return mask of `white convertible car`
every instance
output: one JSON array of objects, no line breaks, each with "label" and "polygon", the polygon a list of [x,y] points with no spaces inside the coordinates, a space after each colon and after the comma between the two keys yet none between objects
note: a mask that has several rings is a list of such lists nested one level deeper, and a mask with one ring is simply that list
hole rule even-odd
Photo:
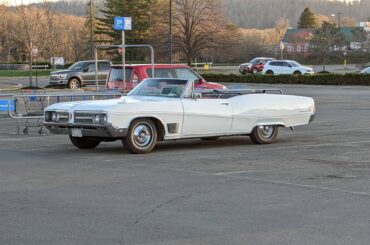
[{"label": "white convertible car", "polygon": [[255,144],[265,144],[275,142],[279,127],[291,127],[307,124],[313,120],[315,113],[315,104],[312,98],[306,97],[283,95],[280,90],[251,90],[195,91],[193,82],[179,79],[146,79],[127,95],[117,99],[94,101],[69,102],[53,104],[45,109],[45,117],[44,124],[52,133],[61,134],[68,134],[73,145],[81,149],[89,149],[94,148],[102,142],[121,140],[126,149],[132,153],[147,153],[152,151],[158,141],[192,138],[200,138],[206,140],[216,139],[221,136],[248,135]]}]

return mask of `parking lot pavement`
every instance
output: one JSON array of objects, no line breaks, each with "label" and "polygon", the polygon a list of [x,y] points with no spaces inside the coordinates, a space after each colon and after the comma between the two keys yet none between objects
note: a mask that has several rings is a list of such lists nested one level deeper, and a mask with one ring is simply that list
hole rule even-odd
[{"label": "parking lot pavement", "polygon": [[285,244],[368,244],[370,237],[370,151],[370,89],[363,87],[283,86],[285,93],[313,96],[317,104],[317,117],[313,124],[298,128],[294,131],[283,129],[276,145],[253,145],[247,137],[222,138],[212,142],[193,140],[160,143],[150,155],[131,155],[123,148],[120,142],[106,143],[93,150],[78,150],[72,146],[66,136],[15,135],[10,133],[15,127],[10,120],[0,119],[0,244],[196,244]]}]

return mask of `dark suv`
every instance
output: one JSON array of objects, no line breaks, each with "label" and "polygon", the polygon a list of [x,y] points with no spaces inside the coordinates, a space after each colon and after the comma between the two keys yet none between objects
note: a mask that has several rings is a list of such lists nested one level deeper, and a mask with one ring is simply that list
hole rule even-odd
[{"label": "dark suv", "polygon": [[[50,79],[49,84],[52,85],[65,86],[71,89],[76,89],[80,88],[85,85],[95,85],[95,63],[94,59],[89,61],[80,61],[76,63],[71,66],[66,70],[51,72],[50,75]],[[111,62],[107,60],[98,60],[98,76],[99,84],[105,84],[108,75],[111,67]]]}]

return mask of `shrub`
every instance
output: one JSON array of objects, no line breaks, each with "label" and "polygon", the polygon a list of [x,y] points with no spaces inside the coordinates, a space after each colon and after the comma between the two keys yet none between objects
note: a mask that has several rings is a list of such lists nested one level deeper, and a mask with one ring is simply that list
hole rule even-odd
[{"label": "shrub", "polygon": [[259,75],[255,76],[251,75],[238,75],[232,74],[228,75],[220,74],[203,74],[202,76],[208,81],[223,83],[250,83],[273,84],[300,84],[323,85],[370,85],[370,75],[358,74],[327,74],[305,75],[301,76],[293,75]]}]

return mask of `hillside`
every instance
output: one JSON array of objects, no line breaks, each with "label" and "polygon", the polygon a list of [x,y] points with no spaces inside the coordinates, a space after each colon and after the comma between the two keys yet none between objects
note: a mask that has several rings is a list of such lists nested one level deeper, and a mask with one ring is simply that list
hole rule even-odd
[{"label": "hillside", "polygon": [[[370,0],[364,0],[350,4],[340,1],[316,0],[219,0],[223,2],[224,11],[229,21],[243,28],[259,28],[261,29],[274,27],[275,23],[280,17],[284,17],[288,19],[291,26],[295,26],[298,19],[301,13],[305,7],[310,7],[316,14],[330,16],[338,12],[343,13],[343,18],[350,18],[357,22],[360,21],[366,21],[370,16],[369,10],[370,8]],[[52,9],[62,13],[70,14],[80,16],[87,16],[87,4],[89,0],[64,0],[57,2],[51,2]],[[103,0],[95,0],[96,5],[100,8],[103,4]],[[31,4],[36,6],[39,4]]]}]

